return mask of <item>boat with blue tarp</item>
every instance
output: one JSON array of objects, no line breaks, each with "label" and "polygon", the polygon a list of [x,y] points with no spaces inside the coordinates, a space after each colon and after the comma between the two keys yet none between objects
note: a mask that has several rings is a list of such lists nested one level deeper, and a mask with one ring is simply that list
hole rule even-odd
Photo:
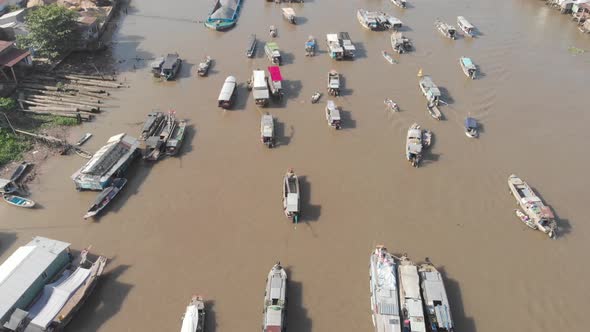
[{"label": "boat with blue tarp", "polygon": [[477,72],[477,68],[471,59],[467,57],[460,57],[460,65],[463,71],[466,76],[472,79],[475,79],[476,77]]},{"label": "boat with blue tarp", "polygon": [[216,0],[215,4],[212,11],[207,19],[204,24],[209,28],[215,30],[219,31],[226,30],[232,28],[236,24],[240,9],[241,9],[241,0]]},{"label": "boat with blue tarp", "polygon": [[14,206],[26,208],[31,208],[35,206],[35,202],[29,199],[14,195],[4,194],[2,197],[5,202]]},{"label": "boat with blue tarp", "polygon": [[306,40],[305,46],[306,56],[314,56],[315,54],[316,45],[316,41],[314,37],[313,36],[309,36],[307,42]]},{"label": "boat with blue tarp", "polygon": [[467,117],[464,124],[465,126],[465,132],[467,137],[473,138],[477,138],[478,136],[478,126],[477,122],[474,118],[468,117]]}]

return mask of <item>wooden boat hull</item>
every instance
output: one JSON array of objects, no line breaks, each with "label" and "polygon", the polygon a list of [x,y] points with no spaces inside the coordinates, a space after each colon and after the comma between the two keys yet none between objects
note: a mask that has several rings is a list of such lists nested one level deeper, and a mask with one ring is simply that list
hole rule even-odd
[{"label": "wooden boat hull", "polygon": [[18,182],[23,175],[31,164],[30,164],[26,162],[22,162],[15,170],[11,176],[10,179],[10,181],[14,182]]},{"label": "wooden boat hull", "polygon": [[228,30],[234,27],[236,23],[236,21],[223,22],[217,21],[213,21],[209,22],[207,21],[203,24],[210,29],[218,31],[223,31]]},{"label": "wooden boat hull", "polygon": [[418,271],[421,281],[420,283],[426,316],[428,324],[432,331],[455,331],[455,327],[451,314],[451,310],[442,276],[438,270],[426,259],[427,263],[419,265]]},{"label": "wooden boat hull", "polygon": [[398,265],[399,293],[402,324],[404,331],[426,331],[423,307],[422,306],[422,298],[420,291],[419,279],[417,267],[406,255],[402,256]]},{"label": "wooden boat hull", "polygon": [[299,209],[300,199],[299,180],[297,175],[291,170],[286,173],[286,174],[283,180],[283,207],[285,215],[294,222],[298,222],[300,211]]},{"label": "wooden boat hull", "polygon": [[427,107],[428,111],[431,116],[432,117],[437,120],[441,120],[442,118],[443,117],[441,112],[437,105],[433,104],[429,104],[431,105],[427,105]]},{"label": "wooden boat hull", "polygon": [[126,184],[127,180],[123,178],[114,179],[111,185],[103,190],[98,196],[97,200],[84,216],[84,220],[97,215],[112,202],[112,200],[116,197]]},{"label": "wooden boat hull", "polygon": [[248,47],[246,51],[246,55],[248,58],[252,58],[255,55],[257,44],[256,34],[252,34],[249,39],[248,42]]},{"label": "wooden boat hull", "polygon": [[3,196],[2,194],[2,199],[7,203],[14,206],[24,208],[32,208],[37,204],[33,201],[19,196],[5,194]]},{"label": "wooden boat hull", "polygon": [[549,206],[546,206],[527,183],[515,175],[513,174],[508,179],[508,185],[511,193],[517,201],[517,203],[524,212],[536,226],[538,230],[546,234],[552,239],[556,234],[557,228],[557,223]]},{"label": "wooden boat hull", "polygon": [[386,60],[387,61],[391,64],[397,63],[396,62],[387,52],[383,51],[382,50],[382,55]]},{"label": "wooden boat hull", "polygon": [[77,143],[74,145],[79,146],[81,146],[82,145],[93,136],[92,135],[91,133],[86,133],[83,137],[79,139]]},{"label": "wooden boat hull", "polygon": [[[278,261],[271,269],[266,280],[266,284],[263,311],[262,331],[279,331],[283,332],[287,330],[287,318],[287,294],[288,278],[287,273]],[[280,317],[276,317],[278,313]]]}]

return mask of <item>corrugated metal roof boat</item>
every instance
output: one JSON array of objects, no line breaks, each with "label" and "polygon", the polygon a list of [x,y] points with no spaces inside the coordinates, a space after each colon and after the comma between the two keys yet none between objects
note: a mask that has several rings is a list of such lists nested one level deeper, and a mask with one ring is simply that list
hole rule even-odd
[{"label": "corrugated metal roof boat", "polygon": [[270,66],[266,69],[268,69],[269,77],[269,86],[272,96],[278,99],[282,99],[284,94],[282,86],[282,76],[281,74],[280,67],[276,66]]},{"label": "corrugated metal roof boat", "polygon": [[430,146],[432,137],[432,133],[427,130],[422,130],[420,126],[416,122],[410,126],[407,134],[406,145],[406,156],[407,160],[411,162],[412,166],[418,167],[420,162],[422,158],[422,154],[424,149]]},{"label": "corrugated metal roof boat", "polygon": [[340,110],[338,106],[336,106],[335,102],[331,100],[328,100],[326,105],[325,112],[326,119],[328,123],[328,125],[338,130],[341,128],[341,121]]},{"label": "corrugated metal roof boat", "polygon": [[241,0],[216,0],[213,9],[204,24],[209,28],[214,30],[221,31],[229,29],[236,24],[241,6]]},{"label": "corrugated metal roof boat", "polygon": [[78,190],[102,190],[108,186],[114,178],[121,174],[138,154],[139,142],[137,139],[126,134],[122,133],[111,137],[108,141],[106,145],[99,149],[86,164],[73,174],[72,178]]},{"label": "corrugated metal roof boat", "polygon": [[203,62],[199,63],[197,70],[198,75],[201,76],[205,76],[207,75],[212,62],[212,58],[210,56],[206,56],[206,57]]},{"label": "corrugated metal roof boat", "polygon": [[530,186],[516,175],[512,174],[508,179],[508,185],[511,192],[524,212],[535,224],[539,230],[546,234],[551,238],[556,235],[557,227],[557,223],[554,215],[550,207],[544,204],[540,197],[538,197]]},{"label": "corrugated metal roof boat", "polygon": [[461,67],[463,71],[466,76],[472,79],[475,79],[476,77],[477,72],[477,68],[470,58],[464,57],[460,57],[459,62]]},{"label": "corrugated metal roof boat", "polygon": [[235,99],[237,92],[237,87],[236,78],[233,76],[228,76],[225,81],[218,97],[218,107],[222,108],[227,109],[231,108]]},{"label": "corrugated metal roof boat", "polygon": [[401,28],[403,24],[401,20],[385,13],[380,11],[368,11],[364,9],[359,9],[357,12],[357,18],[360,24],[367,29],[372,30],[380,30],[397,29]]},{"label": "corrugated metal roof boat", "polygon": [[419,86],[423,94],[426,98],[429,104],[438,105],[441,97],[441,92],[430,76],[425,75],[420,78],[419,82]]},{"label": "corrugated metal roof boat", "polygon": [[370,279],[371,307],[373,324],[375,328],[375,332],[401,332],[400,315],[400,309],[398,299],[398,286],[396,272],[396,264],[392,256],[385,247],[380,245],[373,252],[370,257]]},{"label": "corrugated metal roof boat", "polygon": [[443,22],[437,19],[435,22],[435,26],[439,31],[445,37],[453,40],[456,39],[456,30],[453,26]]},{"label": "corrugated metal roof boat", "polygon": [[275,42],[267,42],[265,45],[265,52],[268,58],[273,64],[281,66],[282,58],[278,44]]},{"label": "corrugated metal roof boat", "polygon": [[283,206],[285,215],[289,218],[293,220],[293,222],[297,223],[299,218],[300,212],[300,199],[299,180],[293,169],[289,169],[284,177],[283,182]]},{"label": "corrugated metal roof boat", "polygon": [[180,120],[175,127],[169,139],[166,143],[166,155],[170,156],[175,155],[179,152],[183,142],[186,131],[186,120]]},{"label": "corrugated metal roof boat", "polygon": [[182,320],[181,332],[205,332],[205,304],[203,298],[195,295],[192,298],[183,315]]},{"label": "corrugated metal roof boat", "polygon": [[345,58],[349,58],[351,59],[355,57],[356,52],[356,48],[351,40],[351,39],[348,32],[339,32],[338,35],[338,40],[343,50],[343,57]]},{"label": "corrugated metal roof boat", "polygon": [[427,317],[429,322],[430,331],[450,332],[454,332],[454,324],[452,320],[450,307],[442,276],[427,258],[427,263],[419,265],[419,272],[421,280],[421,285]]},{"label": "corrugated metal roof boat", "polygon": [[272,148],[275,144],[274,125],[274,120],[272,116],[268,112],[262,116],[261,121],[260,129],[261,135],[261,140],[268,148]]},{"label": "corrugated metal roof boat", "polygon": [[[156,65],[160,62],[158,60],[152,64],[152,68],[154,72],[154,74],[158,77],[164,78],[166,80],[173,80],[176,76],[180,68],[182,61],[179,57],[178,53],[172,53],[165,56],[160,63],[159,67]],[[155,73],[159,70],[159,74]]]},{"label": "corrugated metal roof boat", "polygon": [[458,16],[457,19],[457,24],[460,29],[468,36],[471,37],[475,37],[476,31],[475,27],[470,23],[462,16]]},{"label": "corrugated metal roof boat", "polygon": [[340,75],[337,71],[333,70],[331,70],[328,74],[328,82],[327,86],[329,95],[335,96],[339,96],[340,94]]},{"label": "corrugated metal roof boat", "polygon": [[422,303],[422,298],[420,292],[420,285],[417,266],[404,254],[401,258],[398,267],[399,275],[399,290],[400,304],[403,323],[403,328],[405,332],[426,332],[426,328]]},{"label": "corrugated metal roof boat", "polygon": [[267,79],[264,70],[254,70],[252,77],[250,80],[249,85],[252,90],[253,95],[256,105],[263,107],[268,105],[269,99],[269,92]]},{"label": "corrugated metal roof boat", "polygon": [[332,59],[341,60],[344,58],[344,50],[341,44],[337,34],[327,34],[326,37],[327,44],[329,52],[329,54]]},{"label": "corrugated metal roof boat", "polygon": [[409,38],[405,37],[401,32],[393,32],[390,38],[393,50],[399,54],[404,53],[411,51],[412,47],[412,43]]},{"label": "corrugated metal roof boat", "polygon": [[288,277],[286,271],[278,261],[272,268],[269,273],[266,282],[266,286],[264,302],[262,332],[286,332],[287,328],[286,323],[287,301],[286,292],[287,294],[287,279]]}]

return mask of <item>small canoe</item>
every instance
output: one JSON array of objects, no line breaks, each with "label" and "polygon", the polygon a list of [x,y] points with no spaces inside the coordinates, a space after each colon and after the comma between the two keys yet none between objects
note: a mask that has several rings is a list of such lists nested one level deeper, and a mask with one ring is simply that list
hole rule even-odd
[{"label": "small canoe", "polygon": [[399,106],[393,100],[389,99],[385,99],[384,102],[388,110],[395,112],[399,112]]},{"label": "small canoe", "polygon": [[197,72],[199,76],[205,76],[207,75],[212,62],[212,58],[210,56],[206,56],[206,57],[203,62],[199,63],[198,67]]},{"label": "small canoe", "polygon": [[112,181],[111,185],[103,190],[97,197],[95,201],[84,216],[83,218],[86,219],[92,217],[96,215],[108,205],[123,188],[128,181],[124,178],[117,178]]},{"label": "small canoe", "polygon": [[436,104],[428,104],[427,107],[428,111],[431,116],[437,120],[441,120],[442,118],[442,114],[440,110]]},{"label": "small canoe", "polygon": [[92,137],[92,134],[90,133],[86,133],[79,139],[75,145],[77,146],[81,146],[82,145]]},{"label": "small canoe", "polygon": [[315,104],[316,103],[318,102],[322,95],[321,92],[317,91],[312,95],[311,99],[311,103]]},{"label": "small canoe", "polygon": [[383,51],[381,52],[383,57],[391,64],[395,64],[398,62],[392,58],[390,54],[385,51]]},{"label": "small canoe", "polygon": [[3,200],[9,204],[19,207],[27,208],[31,208],[35,206],[35,202],[29,199],[24,198],[19,196],[5,194],[5,195],[2,196]]},{"label": "small canoe", "polygon": [[93,155],[79,148],[74,148],[74,152],[79,156],[86,159],[91,159]]},{"label": "small canoe", "polygon": [[246,51],[246,55],[248,58],[252,58],[255,55],[257,43],[256,35],[255,34],[251,34],[248,40],[248,47]]},{"label": "small canoe", "polygon": [[18,182],[23,175],[31,164],[26,162],[22,162],[15,170],[10,178],[10,181],[14,182]]}]

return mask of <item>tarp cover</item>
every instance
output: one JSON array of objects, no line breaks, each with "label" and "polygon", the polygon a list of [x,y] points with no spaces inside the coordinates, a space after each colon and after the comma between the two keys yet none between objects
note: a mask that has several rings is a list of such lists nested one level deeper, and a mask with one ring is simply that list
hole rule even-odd
[{"label": "tarp cover", "polygon": [[477,123],[475,119],[470,117],[469,117],[465,119],[465,127],[468,128],[477,128]]},{"label": "tarp cover", "polygon": [[282,81],[282,77],[281,75],[280,68],[277,66],[269,66],[268,69],[272,81]]}]

